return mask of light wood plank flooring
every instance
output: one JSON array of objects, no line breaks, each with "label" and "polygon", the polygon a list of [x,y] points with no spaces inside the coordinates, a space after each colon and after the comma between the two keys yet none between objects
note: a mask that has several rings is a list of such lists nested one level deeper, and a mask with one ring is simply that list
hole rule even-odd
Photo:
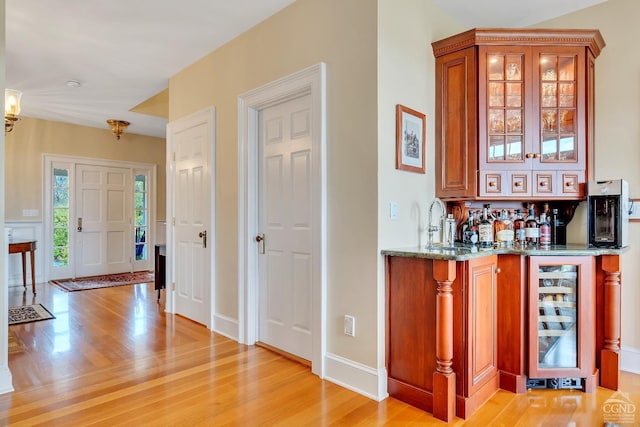
[{"label": "light wood plank flooring", "polygon": [[[392,425],[447,426],[429,414],[391,398],[377,402],[315,376],[304,366],[286,359],[264,348],[241,345],[180,317],[164,314],[164,296],[158,304],[152,284],[135,285],[70,293],[66,293],[51,285],[39,284],[36,298],[18,288],[10,288],[9,305],[41,303],[57,317],[53,320],[11,326],[25,347],[24,352],[9,355],[9,363],[16,391],[0,396],[0,425],[23,426],[87,426],[91,425],[172,426],[272,426],[359,426]],[[520,395],[499,391],[469,420],[455,419],[449,426],[602,426],[605,420],[604,404],[615,392],[599,388],[596,393],[588,394],[577,391],[533,391]],[[639,412],[632,421],[640,426],[640,375],[623,373],[621,389],[636,403]]]}]

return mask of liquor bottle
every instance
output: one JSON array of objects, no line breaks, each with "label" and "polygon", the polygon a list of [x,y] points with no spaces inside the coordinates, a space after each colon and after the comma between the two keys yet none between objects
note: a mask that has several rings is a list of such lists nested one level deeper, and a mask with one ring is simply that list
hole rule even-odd
[{"label": "liquor bottle", "polygon": [[538,224],[535,218],[534,208],[530,206],[529,211],[529,215],[525,223],[525,232],[527,244],[529,246],[537,246],[539,238],[539,233]]},{"label": "liquor bottle", "polygon": [[477,227],[474,223],[474,219],[472,211],[471,213],[470,211],[468,219],[463,226],[463,243],[467,245],[474,245],[478,243],[478,234]]},{"label": "liquor bottle", "polygon": [[566,245],[566,225],[564,220],[559,216],[558,209],[554,208],[552,211],[552,216],[550,220],[551,226],[551,241],[552,245]]},{"label": "liquor bottle", "polygon": [[551,244],[551,226],[547,219],[546,215],[544,212],[540,214],[539,231],[539,243],[541,248],[549,248]]},{"label": "liquor bottle", "polygon": [[482,218],[478,226],[479,244],[480,248],[491,248],[493,245],[493,227],[491,222],[489,218],[488,208],[486,204],[483,209],[483,213]]},{"label": "liquor bottle", "polygon": [[525,227],[526,227],[524,218],[523,218],[521,209],[516,209],[516,217],[514,221],[515,240],[517,244],[518,244],[522,247],[526,246],[526,234]]},{"label": "liquor bottle", "polygon": [[498,246],[503,247],[508,247],[513,246],[514,238],[514,231],[513,224],[510,218],[506,209],[503,209],[499,214],[497,219],[494,223],[494,227],[496,231],[495,240]]}]

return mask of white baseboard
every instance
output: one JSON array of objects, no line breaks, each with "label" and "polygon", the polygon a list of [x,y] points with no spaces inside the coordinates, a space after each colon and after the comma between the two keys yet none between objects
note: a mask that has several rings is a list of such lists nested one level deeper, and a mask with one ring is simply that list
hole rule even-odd
[{"label": "white baseboard", "polygon": [[7,365],[3,366],[0,366],[0,394],[4,394],[6,393],[13,392],[14,388],[12,384],[12,375]]},{"label": "white baseboard", "polygon": [[225,316],[218,314],[214,314],[214,323],[212,328],[213,332],[220,334],[235,341],[239,342],[238,335],[238,320]]},{"label": "white baseboard", "polygon": [[621,356],[620,368],[621,370],[637,374],[640,374],[640,349],[638,349],[626,346],[621,346],[620,356]]},{"label": "white baseboard", "polygon": [[360,394],[377,401],[381,401],[388,397],[387,388],[387,374],[385,368],[375,369],[328,352],[325,356],[325,379]]}]

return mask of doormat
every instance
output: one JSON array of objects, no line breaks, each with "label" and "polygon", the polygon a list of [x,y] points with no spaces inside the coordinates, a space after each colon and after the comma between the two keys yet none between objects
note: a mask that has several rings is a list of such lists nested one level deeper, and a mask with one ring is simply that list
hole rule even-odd
[{"label": "doormat", "polygon": [[45,307],[40,304],[31,305],[10,307],[8,310],[9,316],[9,325],[19,324],[51,319],[55,318]]},{"label": "doormat", "polygon": [[50,282],[66,291],[70,292],[87,290],[144,283],[149,283],[154,282],[154,273],[146,271],[141,272],[113,274],[78,278],[74,279],[52,280]]},{"label": "doormat", "polygon": [[19,339],[13,330],[9,330],[8,343],[8,354],[13,354],[20,353],[24,352],[24,348],[23,344]]}]

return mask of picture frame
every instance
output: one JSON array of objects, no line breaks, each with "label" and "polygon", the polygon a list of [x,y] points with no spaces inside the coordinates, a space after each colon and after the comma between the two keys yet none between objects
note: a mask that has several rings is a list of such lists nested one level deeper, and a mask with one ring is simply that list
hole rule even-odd
[{"label": "picture frame", "polygon": [[403,105],[397,104],[396,107],[396,169],[425,174],[425,151],[426,129],[426,115]]}]

